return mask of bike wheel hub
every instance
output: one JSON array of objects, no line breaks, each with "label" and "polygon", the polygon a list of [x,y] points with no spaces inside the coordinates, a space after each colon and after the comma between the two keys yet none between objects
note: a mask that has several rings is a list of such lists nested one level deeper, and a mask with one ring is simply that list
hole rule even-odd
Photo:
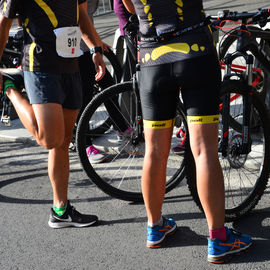
[{"label": "bike wheel hub", "polygon": [[227,158],[229,163],[231,167],[237,169],[243,167],[247,159],[247,154],[243,154],[241,153],[242,151],[243,139],[241,135],[239,134],[237,134],[230,139],[228,147],[228,154]]}]

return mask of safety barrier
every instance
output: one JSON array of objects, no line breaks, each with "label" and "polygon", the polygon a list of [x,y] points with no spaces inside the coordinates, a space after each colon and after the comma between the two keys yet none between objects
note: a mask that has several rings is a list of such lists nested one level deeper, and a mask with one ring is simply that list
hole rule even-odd
[{"label": "safety barrier", "polygon": [[113,0],[99,0],[98,8],[97,9],[95,13],[94,12],[94,16],[105,14],[110,12],[113,11]]}]

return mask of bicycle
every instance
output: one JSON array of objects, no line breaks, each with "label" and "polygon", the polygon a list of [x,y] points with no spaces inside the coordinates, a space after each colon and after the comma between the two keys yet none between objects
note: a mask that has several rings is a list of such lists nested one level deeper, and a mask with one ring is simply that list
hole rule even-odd
[{"label": "bicycle", "polygon": [[[0,69],[13,68],[15,69],[19,67],[19,66],[21,62],[22,52],[21,54],[23,43],[23,31],[22,27],[18,27],[10,30],[8,40],[3,52],[2,57],[0,64]],[[1,119],[0,121],[6,125],[8,126],[12,123],[10,121],[18,118],[17,114],[13,106],[9,100],[5,97],[0,95],[0,101]],[[17,72],[14,70],[9,70],[13,74]]]},{"label": "bicycle", "polygon": [[22,54],[23,42],[23,31],[22,27],[18,27],[11,29],[9,33],[9,37],[6,45],[3,52],[0,64],[0,68],[18,68],[21,63]]},{"label": "bicycle", "polygon": [[127,31],[127,34],[123,36],[116,36],[114,42],[114,51],[119,60],[121,64],[122,70],[121,82],[127,81],[131,79],[133,75],[136,71],[137,57],[137,46],[136,42],[138,41],[137,35],[138,29],[138,19],[136,15],[131,15],[128,21],[122,30]]},{"label": "bicycle", "polygon": [[[223,59],[228,52],[232,53],[236,51],[251,53],[255,58],[253,72],[253,83],[263,100],[265,100],[267,94],[267,90],[270,85],[270,79],[269,75],[270,69],[270,35],[269,33],[270,29],[263,29],[270,20],[269,18],[269,10],[260,10],[255,13],[239,13],[226,10],[219,14],[223,19],[225,21],[237,19],[237,27],[233,27],[229,32],[224,35],[219,44],[219,50],[218,50],[222,68],[224,69]],[[245,68],[244,62],[242,57],[239,57],[233,61],[234,72],[243,72]],[[269,103],[267,100],[265,104]]]},{"label": "bicycle", "polygon": [[[253,56],[242,50],[238,50],[234,53],[225,55],[225,74],[221,92],[219,138],[219,155],[220,161],[223,171],[225,186],[225,216],[227,221],[232,221],[240,218],[249,213],[257,204],[262,196],[267,184],[270,171],[270,166],[269,162],[270,154],[270,123],[269,112],[256,88],[253,84],[254,80],[253,60]],[[202,211],[202,208],[197,191],[196,178],[196,171],[194,162],[189,145],[187,143],[185,154],[185,163],[187,180],[189,184],[190,191],[195,202]],[[233,61],[241,56],[246,61],[245,72],[237,73],[233,73]],[[244,21],[259,14],[257,13],[253,14],[243,13],[234,13],[231,15],[227,14],[226,19],[238,19]],[[255,31],[261,38],[265,38],[265,32],[261,31]],[[266,63],[270,64],[270,62],[262,61],[262,65],[267,67]],[[261,60],[259,53],[255,55]],[[269,17],[270,13],[268,9],[268,15]]]}]

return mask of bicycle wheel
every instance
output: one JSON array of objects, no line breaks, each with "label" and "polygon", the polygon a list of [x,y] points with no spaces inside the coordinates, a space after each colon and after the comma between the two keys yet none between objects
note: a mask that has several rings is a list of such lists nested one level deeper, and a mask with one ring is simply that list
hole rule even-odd
[{"label": "bicycle wheel", "polygon": [[[256,85],[255,87],[257,91],[264,102],[266,96],[268,84],[269,77],[269,73],[264,69],[258,60],[254,56],[254,63],[253,76],[255,81],[256,79]],[[223,38],[219,46],[219,57],[222,61],[224,58],[227,53],[233,53],[237,51],[237,43],[239,32],[239,30],[234,30],[225,38]],[[239,57],[234,60],[232,64],[236,66],[236,70],[239,70],[239,72],[243,72],[246,65],[244,58],[240,57]],[[265,41],[261,40],[260,38],[253,42],[255,42],[262,47],[266,46]],[[260,28],[252,26],[249,26],[248,29],[260,29]],[[252,55],[252,52],[248,50],[247,52]]]},{"label": "bicycle wheel", "polygon": [[[94,84],[94,88],[93,95],[95,95],[99,93],[110,86],[120,82],[122,73],[122,69],[116,55],[115,55],[110,48],[108,52],[104,52],[104,57],[103,57],[105,65],[106,65],[106,72],[109,72],[110,77],[108,75],[102,80]],[[110,127],[111,123],[112,125],[110,118],[105,114],[100,115],[99,113],[99,118],[94,122],[98,123],[93,129],[93,127],[89,129],[89,134],[95,135],[96,134],[101,134],[101,133],[106,131],[106,127]]]},{"label": "bicycle wheel", "polygon": [[[135,135],[141,126],[136,124],[141,120],[137,116],[136,98],[132,86],[132,82],[125,82],[113,86],[105,90],[95,97],[87,107],[83,113],[78,125],[77,132],[77,139],[78,153],[80,161],[84,170],[92,181],[102,190],[109,195],[116,198],[129,201],[142,201],[141,184],[142,165],[143,163],[145,146],[143,135],[138,139]],[[166,191],[167,192],[174,188],[184,177],[184,170],[183,155],[176,155],[171,151],[168,159]],[[104,108],[104,104],[109,102],[114,103],[122,117],[129,127],[133,127],[133,136],[125,138],[122,142],[118,142],[117,134],[118,120],[112,118]],[[87,132],[89,125],[96,125],[95,114],[107,114],[113,123],[106,131],[93,138],[89,138]],[[96,164],[90,163],[86,153],[86,149],[91,139],[94,146],[106,155],[106,163]],[[172,145],[178,142],[175,135],[172,139]],[[182,121],[186,124],[184,115],[181,110]],[[121,101],[115,104],[115,100]],[[123,111],[128,112],[130,114],[123,113]]]},{"label": "bicycle wheel", "polygon": [[[243,138],[241,134],[233,129],[229,129],[229,143],[227,151],[227,156],[223,156],[219,152],[219,159],[223,171],[225,188],[225,217],[226,221],[233,221],[242,217],[250,212],[258,203],[266,187],[270,170],[270,121],[267,110],[256,92],[252,97],[252,105],[258,116],[258,130],[251,130],[251,148],[249,153],[244,155],[237,152],[241,147]],[[225,81],[222,86],[221,97],[229,93],[230,96],[239,95],[234,101],[230,103],[230,113],[231,117],[240,115],[243,108],[242,103],[243,96],[246,95],[246,86],[240,81]],[[189,147],[186,147],[185,156],[185,161],[187,180],[191,194],[196,204],[202,209],[199,197],[197,192],[195,163]],[[221,118],[220,120],[220,132],[221,130]]]}]

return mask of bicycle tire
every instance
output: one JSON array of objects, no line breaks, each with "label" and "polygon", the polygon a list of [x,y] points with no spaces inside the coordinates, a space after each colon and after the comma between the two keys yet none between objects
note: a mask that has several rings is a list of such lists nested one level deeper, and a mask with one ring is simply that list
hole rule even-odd
[{"label": "bicycle tire", "polygon": [[[77,133],[76,137],[77,141],[78,156],[83,168],[90,180],[94,182],[102,191],[111,196],[123,200],[137,202],[143,202],[140,180],[141,178],[142,164],[144,156],[144,141],[140,140],[137,144],[133,144],[133,140],[129,139],[124,141],[120,146],[117,142],[117,135],[115,129],[112,127],[105,132],[94,138],[92,144],[106,155],[106,163],[96,164],[90,163],[86,154],[87,141],[87,136],[86,131],[94,114],[100,112],[102,107],[105,102],[116,96],[118,97],[129,92],[131,99],[135,98],[132,94],[132,82],[125,82],[110,87],[96,96],[86,108],[83,113],[78,124]],[[168,192],[178,185],[185,175],[184,170],[184,155],[180,156],[172,153],[171,150],[168,162],[166,192]],[[134,111],[132,107],[134,102],[127,103],[123,100],[120,108],[124,108],[130,112]],[[132,115],[130,119],[124,118],[129,122],[129,126],[133,126],[134,117]],[[172,140],[172,144],[176,142],[176,136]],[[184,123],[186,124],[185,118]]]},{"label": "bicycle tire", "polygon": [[[122,74],[122,69],[117,57],[110,48],[108,52],[104,51],[104,61],[106,65],[107,69],[111,74],[114,80],[115,84],[120,82]],[[101,133],[106,131],[106,127],[110,127],[112,123],[109,117],[105,119],[100,119],[97,121],[101,124],[94,129],[89,129],[89,134],[91,134],[94,136]],[[95,95],[104,90],[104,89],[99,81],[93,86],[95,87],[94,91],[94,95]]]},{"label": "bicycle tire", "polygon": [[[223,171],[225,188],[225,219],[227,222],[236,220],[246,215],[257,205],[263,194],[267,184],[270,170],[270,121],[267,110],[258,95],[258,93],[254,93],[252,97],[252,104],[257,111],[261,121],[260,131],[254,132],[256,131],[251,132],[251,137],[252,141],[251,150],[247,156],[243,155],[238,156],[239,160],[234,160],[229,155],[224,158],[220,152],[219,155],[220,163]],[[196,172],[194,160],[190,148],[187,142],[185,154],[185,160],[186,174],[188,186],[194,201],[201,210],[203,210],[200,201],[197,190],[196,179]],[[222,83],[221,97],[226,94],[240,94],[241,97],[246,94],[246,87],[240,80],[229,80]],[[231,154],[234,148],[240,142],[241,144],[241,135],[234,130],[230,130],[229,149]],[[230,103],[230,111],[234,108]],[[235,109],[237,109],[237,104],[235,104]]]},{"label": "bicycle tire", "polygon": [[[224,59],[224,58],[228,52],[232,53],[236,51],[237,51],[237,44],[236,42],[238,38],[239,32],[239,30],[234,30],[224,39],[223,40],[219,46],[219,57],[220,59]],[[267,83],[269,79],[270,79],[269,74],[254,56],[254,67],[256,68],[260,68],[262,71],[262,77],[261,82],[257,84],[256,89],[258,91],[259,95],[263,101],[265,100],[268,86]],[[241,66],[245,66],[245,60],[241,58],[237,58],[233,63]],[[253,26],[248,26],[248,29],[260,29],[260,28]],[[252,55],[252,52],[248,50],[247,52],[251,53]],[[265,41],[261,41],[259,42],[263,42]]]},{"label": "bicycle tire", "polygon": [[109,62],[107,63],[105,58],[105,62],[106,66],[110,65],[112,69],[111,73],[115,79],[115,82],[118,83],[120,82],[122,73],[122,68],[117,57],[111,49],[108,49],[108,52],[104,51],[104,55],[107,59]]}]

